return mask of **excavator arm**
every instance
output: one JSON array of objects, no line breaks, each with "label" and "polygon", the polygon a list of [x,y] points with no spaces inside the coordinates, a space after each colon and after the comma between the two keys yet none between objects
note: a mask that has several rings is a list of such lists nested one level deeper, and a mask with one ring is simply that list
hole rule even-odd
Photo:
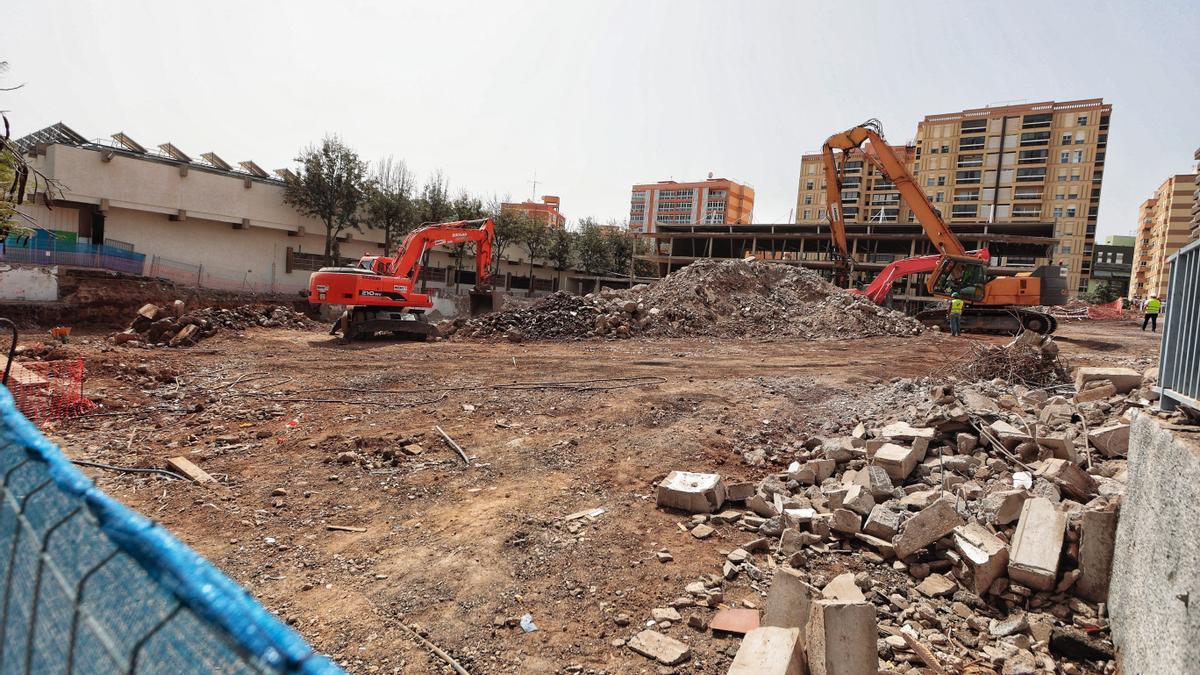
[{"label": "excavator arm", "polygon": [[450,222],[423,226],[409,233],[401,243],[398,254],[382,272],[385,276],[402,278],[414,283],[418,279],[426,253],[435,246],[446,244],[457,245],[472,242],[476,244],[476,290],[489,286],[488,268],[492,261],[494,234],[494,224],[491,218],[474,220]]},{"label": "excavator arm", "polygon": [[[915,274],[932,272],[937,266],[942,256],[935,254],[904,259],[893,262],[886,266],[864,290],[851,289],[850,292],[863,295],[877,304],[883,304],[886,300],[896,282],[900,279]],[[968,252],[970,255],[986,262],[990,260],[990,255],[987,249],[980,249]]]}]

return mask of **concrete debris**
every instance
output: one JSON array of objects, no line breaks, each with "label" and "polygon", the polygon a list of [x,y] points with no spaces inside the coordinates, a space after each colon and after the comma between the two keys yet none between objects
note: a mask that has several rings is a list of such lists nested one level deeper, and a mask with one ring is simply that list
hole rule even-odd
[{"label": "concrete debris", "polygon": [[740,646],[727,675],[803,675],[806,671],[801,630],[797,628],[770,626],[762,626],[747,633]]},{"label": "concrete debris", "polygon": [[672,471],[657,487],[657,506],[671,508],[691,513],[711,513],[717,511],[724,503],[726,496],[724,483],[719,475],[687,472],[683,471]]},{"label": "concrete debris", "polygon": [[1088,384],[1094,381],[1105,381],[1113,386],[1118,393],[1128,393],[1142,386],[1143,376],[1135,370],[1128,368],[1082,367],[1075,370],[1074,384],[1077,390],[1083,391]]},{"label": "concrete debris", "polygon": [[649,285],[580,296],[561,291],[539,299],[529,305],[469,319],[458,319],[438,325],[442,335],[464,338],[499,337],[514,329],[530,340],[557,340],[594,338],[622,339],[641,335],[657,337],[694,336],[732,337],[787,336],[815,340],[884,335],[912,336],[923,331],[921,324],[909,316],[877,306],[867,299],[834,286],[810,269],[753,260],[700,259]]},{"label": "concrete debris", "polygon": [[[810,672],[914,672],[914,666],[942,672],[1103,672],[1056,660],[1066,653],[1111,653],[1102,605],[1108,588],[1119,502],[1124,489],[1128,423],[1141,407],[1137,392],[1084,403],[1073,402],[1069,384],[1058,384],[1049,392],[1006,379],[967,383],[931,380],[896,382],[880,396],[889,405],[830,427],[844,436],[805,437],[761,453],[759,464],[769,472],[757,483],[738,487],[739,499],[720,509],[706,505],[684,529],[726,539],[741,530],[756,538],[722,552],[712,572],[687,587],[683,607],[743,609],[743,604],[724,600],[724,587],[746,584],[766,595],[761,627],[781,630],[772,634],[781,646],[746,648],[766,638],[748,632],[741,665],[773,658],[763,672],[788,672],[794,628]],[[1096,637],[1067,630],[1081,627],[1102,632]],[[1085,385],[1094,389],[1108,385],[1093,378]],[[1047,648],[1055,634],[1059,648]]]},{"label": "concrete debris", "polygon": [[132,347],[139,346],[153,346],[186,347],[213,335],[220,329],[241,330],[254,326],[307,330],[314,328],[317,324],[301,313],[283,305],[245,305],[229,309],[205,308],[183,313],[183,303],[176,301],[170,309],[164,309],[152,304],[143,305],[137,312],[128,329],[112,336],[113,343]]},{"label": "concrete debris", "polygon": [[655,660],[664,665],[671,666],[685,662],[690,656],[690,648],[684,643],[653,630],[643,630],[633,637],[627,644],[630,649],[641,655]]}]

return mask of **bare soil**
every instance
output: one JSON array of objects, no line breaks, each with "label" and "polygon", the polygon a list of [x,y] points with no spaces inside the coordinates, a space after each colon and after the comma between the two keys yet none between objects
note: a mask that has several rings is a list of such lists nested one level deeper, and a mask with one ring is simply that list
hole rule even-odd
[{"label": "bare soil", "polygon": [[[888,380],[947,372],[973,341],[1001,342],[995,337],[952,338],[935,332],[911,338],[887,337],[842,341],[672,339],[511,344],[506,342],[366,343],[344,346],[320,332],[257,329],[222,333],[189,350],[113,348],[98,335],[74,340],[68,349],[86,359],[90,374],[84,390],[104,402],[110,415],[58,422],[46,429],[72,457],[131,466],[162,466],[169,456],[185,455],[221,482],[216,488],[142,475],[87,470],[104,490],[165,526],[219,566],[320,649],[352,672],[441,672],[444,667],[401,626],[414,625],[473,673],[589,671],[658,673],[658,665],[611,641],[628,637],[700,575],[720,572],[724,554],[753,537],[726,524],[710,540],[698,541],[678,527],[688,516],[655,508],[653,484],[674,469],[722,473],[728,480],[757,480],[776,468],[747,468],[732,450],[752,438],[799,439],[855,422],[855,406]],[[1062,325],[1062,353],[1075,364],[1153,366],[1158,338],[1128,322]],[[692,645],[693,657],[678,672],[725,673],[738,642],[688,628],[689,609],[666,633]],[[744,576],[726,586],[726,600],[762,602]],[[469,467],[435,434],[437,424],[474,458]],[[492,388],[497,384],[594,381],[565,388]],[[599,506],[607,510],[593,521],[563,517]],[[527,634],[513,624],[529,612],[540,630]],[[411,441],[424,448],[416,457],[400,452]],[[833,572],[862,565],[849,555]],[[364,528],[363,532],[332,531],[328,524]],[[664,565],[654,555],[665,548],[675,559]],[[619,612],[633,619],[627,627],[613,622]]]}]

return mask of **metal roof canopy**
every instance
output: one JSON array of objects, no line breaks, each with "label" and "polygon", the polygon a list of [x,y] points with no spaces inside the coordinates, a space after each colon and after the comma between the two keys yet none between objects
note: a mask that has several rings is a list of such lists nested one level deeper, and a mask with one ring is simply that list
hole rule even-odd
[{"label": "metal roof canopy", "polygon": [[126,149],[139,154],[146,154],[147,152],[146,148],[139,144],[126,134],[123,132],[118,132],[111,135],[111,138]]},{"label": "metal roof canopy", "polygon": [[187,163],[191,163],[192,159],[176,146],[169,142],[161,144],[158,146],[160,150],[176,160]]},{"label": "metal roof canopy", "polygon": [[60,144],[78,147],[87,144],[87,139],[70,128],[63,123],[60,122],[26,135],[16,140],[14,144],[23,151],[27,151],[39,144]]}]

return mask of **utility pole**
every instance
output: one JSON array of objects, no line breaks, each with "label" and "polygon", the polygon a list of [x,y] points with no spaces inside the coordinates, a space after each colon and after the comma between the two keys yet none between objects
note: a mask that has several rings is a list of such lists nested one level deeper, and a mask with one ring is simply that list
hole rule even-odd
[{"label": "utility pole", "polygon": [[532,188],[531,197],[530,201],[532,202],[536,201],[536,191],[537,193],[536,187],[539,182],[536,177],[536,171],[533,178],[532,182]]}]

